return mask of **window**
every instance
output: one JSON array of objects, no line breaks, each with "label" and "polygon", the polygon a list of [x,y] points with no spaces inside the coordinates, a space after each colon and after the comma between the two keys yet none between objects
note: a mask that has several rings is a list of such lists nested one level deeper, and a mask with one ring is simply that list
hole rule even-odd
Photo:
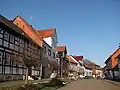
[{"label": "window", "polygon": [[14,49],[14,44],[10,44],[10,49]]},{"label": "window", "polygon": [[5,63],[6,65],[10,65],[10,54],[6,53],[6,58]]},{"label": "window", "polygon": [[52,50],[48,49],[48,55],[51,56],[51,51]]},{"label": "window", "polygon": [[39,73],[41,72],[37,71],[37,75],[39,75]]},{"label": "window", "polygon": [[26,69],[22,69],[22,74],[26,74]]},{"label": "window", "polygon": [[3,29],[0,28],[0,33],[3,34]]},{"label": "window", "polygon": [[9,33],[5,32],[4,33],[4,39],[8,41],[9,39]]},{"label": "window", "polygon": [[10,67],[10,74],[13,74],[13,67]]},{"label": "window", "polygon": [[8,47],[8,42],[6,41],[5,40],[3,46]]},{"label": "window", "polygon": [[0,39],[0,45],[2,45],[2,41],[4,40]]},{"label": "window", "polygon": [[23,47],[24,49],[24,40],[20,39],[20,47]]},{"label": "window", "polygon": [[2,54],[3,54],[0,50],[0,64],[2,64]]},{"label": "window", "polygon": [[53,58],[55,58],[55,53],[53,51]]},{"label": "window", "polygon": [[25,49],[29,48],[27,46],[27,42],[25,42]]},{"label": "window", "polygon": [[35,75],[35,70],[32,70],[32,75]]},{"label": "window", "polygon": [[14,60],[13,62],[13,66],[16,66],[16,62]]},{"label": "window", "polygon": [[3,38],[3,34],[0,34],[0,38]]},{"label": "window", "polygon": [[[23,57],[19,56],[19,61],[22,61],[23,59]],[[21,67],[22,67],[21,63],[20,66]]]},{"label": "window", "polygon": [[19,39],[16,35],[15,37],[15,41],[19,41]]},{"label": "window", "polygon": [[15,50],[18,51],[19,49],[18,50],[18,46],[15,45]]},{"label": "window", "polygon": [[5,67],[5,74],[9,74],[10,72],[10,67]]},{"label": "window", "polygon": [[23,48],[20,48],[20,53],[23,53]]},{"label": "window", "polygon": [[16,68],[16,74],[19,74],[19,68]]},{"label": "window", "polygon": [[13,68],[13,74],[16,74],[16,68]]},{"label": "window", "polygon": [[46,53],[46,47],[44,45],[43,48],[44,53]]},{"label": "window", "polygon": [[22,74],[22,68],[19,68],[19,74]]},{"label": "window", "polygon": [[14,43],[14,36],[12,35],[10,35],[10,42],[13,43]]},{"label": "window", "polygon": [[0,75],[2,72],[2,66],[0,66]]},{"label": "window", "polygon": [[35,69],[35,75],[37,75],[37,71]]},{"label": "window", "polygon": [[24,44],[22,43],[20,43],[20,47],[24,48]]},{"label": "window", "polygon": [[21,62],[18,66],[18,67],[22,67],[22,66]]},{"label": "window", "polygon": [[19,45],[19,42],[17,41],[14,42],[16,43],[14,44]]}]

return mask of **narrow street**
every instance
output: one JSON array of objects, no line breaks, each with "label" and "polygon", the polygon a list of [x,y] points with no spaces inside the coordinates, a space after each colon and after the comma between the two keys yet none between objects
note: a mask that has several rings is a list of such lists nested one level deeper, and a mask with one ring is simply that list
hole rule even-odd
[{"label": "narrow street", "polygon": [[57,90],[120,90],[120,83],[115,84],[117,83],[116,82],[112,82],[107,80],[94,80],[90,79],[92,80],[79,80],[71,83]]}]

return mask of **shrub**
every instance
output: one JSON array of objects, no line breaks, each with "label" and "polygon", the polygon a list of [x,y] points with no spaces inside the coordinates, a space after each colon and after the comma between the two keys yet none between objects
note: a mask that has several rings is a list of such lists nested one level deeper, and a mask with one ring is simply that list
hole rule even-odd
[{"label": "shrub", "polygon": [[32,84],[28,85],[25,85],[18,88],[16,89],[19,90],[39,90],[37,86]]},{"label": "shrub", "polygon": [[54,78],[46,85],[49,86],[63,86],[64,85],[62,80],[55,78]]}]

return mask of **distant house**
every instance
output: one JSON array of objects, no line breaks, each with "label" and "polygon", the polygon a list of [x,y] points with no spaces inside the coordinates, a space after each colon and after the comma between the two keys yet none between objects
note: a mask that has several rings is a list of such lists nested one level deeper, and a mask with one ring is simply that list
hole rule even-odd
[{"label": "distant house", "polygon": [[[39,35],[36,31],[32,26],[33,25],[29,25],[21,16],[17,16],[13,19],[13,23],[17,26],[21,28],[21,29],[24,33],[25,34],[36,43],[41,47],[41,48],[38,49],[40,53],[38,56],[36,56],[34,57],[39,57],[39,62],[41,59],[41,53],[42,44],[42,40]],[[26,45],[27,50],[26,53],[31,54],[29,53],[34,52],[34,47],[33,49],[34,44],[32,43],[28,43],[31,45]],[[37,75],[37,72],[33,69],[35,69],[37,68],[33,66],[33,67],[30,68],[28,74],[29,72],[29,76],[40,75],[40,71]],[[38,69],[40,69],[40,62],[39,65]],[[37,55],[38,51],[34,53],[36,54]]]},{"label": "distant house", "polygon": [[120,76],[119,71],[119,58],[120,52],[120,48],[119,48],[111,55],[110,56],[105,62],[106,66],[106,73],[105,74],[108,79],[110,77],[109,74],[110,73],[111,73],[111,78],[115,80],[118,80],[119,78],[119,74]]},{"label": "distant house", "polygon": [[[26,73],[26,67],[23,62],[24,56],[27,57],[32,58],[33,63],[33,67],[36,63],[36,68],[32,69],[35,73],[35,75],[39,75],[40,71],[40,69],[38,68],[40,60],[40,52],[41,44],[41,40],[37,40],[33,39],[38,37],[37,36],[33,34],[32,30],[31,32],[30,30],[31,34],[25,33],[25,32],[11,21],[10,21],[6,18],[0,15],[0,80],[6,81],[7,80],[16,80],[23,79],[23,77]],[[29,68],[30,72],[28,72],[29,76],[31,73],[31,67]],[[31,52],[32,54],[32,55],[30,54]],[[31,35],[31,38],[30,36]]]},{"label": "distant house", "polygon": [[[41,47],[39,51],[41,52],[39,56],[40,57],[40,61],[42,61],[38,64],[40,64],[40,73],[39,73],[42,78],[49,77],[53,70],[53,69],[57,67],[56,52],[56,46],[58,41],[57,40],[57,36],[56,29],[52,28],[53,29],[37,30],[36,29],[32,27],[33,26],[29,24],[20,16],[16,16],[14,20],[13,19],[13,23],[20,27],[24,32],[26,34],[40,46],[41,46]],[[35,73],[32,69],[32,73],[31,71],[30,76],[33,75],[35,75]],[[33,70],[36,67],[32,67]]]},{"label": "distant house", "polygon": [[57,36],[56,29],[52,28],[51,29],[37,30],[35,31],[40,35],[40,39],[42,36],[43,45],[42,54],[41,52],[42,60],[41,58],[42,62],[42,78],[49,77],[53,70],[57,70],[58,66],[57,61],[56,49],[58,40],[57,41]]},{"label": "distant house", "polygon": [[58,56],[57,59],[58,57],[58,62],[59,68],[58,72],[61,78],[62,77],[68,76],[68,61],[66,59],[67,51],[67,47],[65,46],[57,46],[56,51]]},{"label": "distant house", "polygon": [[92,69],[89,65],[85,65],[85,69],[84,76],[92,76]]},{"label": "distant house", "polygon": [[101,77],[102,79],[103,74],[102,69],[99,65],[95,64],[95,63],[88,60],[84,60],[85,71],[84,75],[87,76],[93,76],[94,78]]},{"label": "distant house", "polygon": [[58,41],[57,37],[57,33],[55,28],[49,28],[51,29],[38,30],[37,31],[44,41],[51,47],[52,47],[52,49],[56,50],[57,45]]},{"label": "distant house", "polygon": [[69,77],[74,77],[78,76],[79,69],[78,65],[79,67],[78,63],[79,65],[78,61],[77,61],[71,56],[67,55],[66,57],[69,62],[68,68],[69,72]]},{"label": "distant house", "polygon": [[84,75],[84,71],[85,69],[84,64],[84,60],[83,56],[72,56],[75,60],[79,62],[79,75]]}]

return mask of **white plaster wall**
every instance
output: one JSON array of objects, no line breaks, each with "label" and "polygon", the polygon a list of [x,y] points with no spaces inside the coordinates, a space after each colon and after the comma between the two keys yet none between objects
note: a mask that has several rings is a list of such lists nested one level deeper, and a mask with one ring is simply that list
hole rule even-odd
[{"label": "white plaster wall", "polygon": [[86,69],[85,70],[84,76],[92,76],[92,70]]},{"label": "white plaster wall", "polygon": [[44,38],[44,41],[49,45],[52,47],[52,37],[47,37],[49,38]]},{"label": "white plaster wall", "polygon": [[71,70],[77,72],[78,70],[78,69],[77,65],[70,63],[68,67],[70,71]]},{"label": "white plaster wall", "polygon": [[96,70],[96,74],[99,74],[99,76],[102,76],[103,73],[102,70]]}]

